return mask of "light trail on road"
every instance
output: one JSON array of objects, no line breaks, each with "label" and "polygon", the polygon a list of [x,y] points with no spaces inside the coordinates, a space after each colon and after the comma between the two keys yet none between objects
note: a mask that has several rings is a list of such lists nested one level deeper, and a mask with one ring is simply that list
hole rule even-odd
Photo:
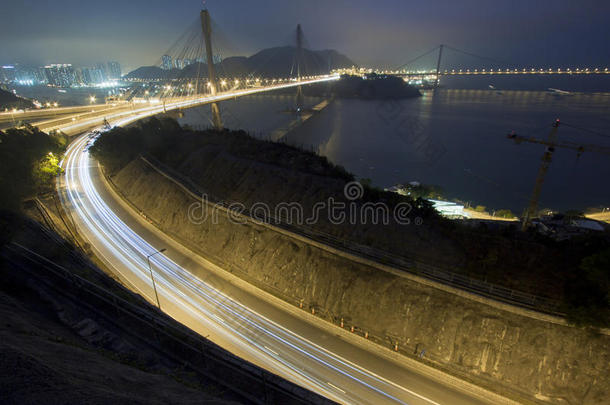
[{"label": "light trail on road", "polygon": [[[161,309],[170,316],[233,353],[284,378],[338,402],[349,404],[396,404],[423,405],[458,404],[484,404],[489,403],[450,387],[444,387],[437,381],[401,366],[371,351],[366,351],[343,339],[317,332],[305,337],[303,331],[319,331],[309,321],[285,312],[278,315],[278,308],[266,301],[263,293],[250,296],[245,293],[237,299],[239,288],[217,274],[192,252],[185,253],[186,247],[178,248],[163,234],[131,213],[118,215],[121,202],[108,196],[111,192],[104,188],[97,164],[89,155],[88,148],[95,139],[82,135],[71,144],[62,163],[65,173],[58,184],[58,190],[65,208],[72,214],[79,231],[89,242],[98,257],[134,289],[153,303],[152,285],[146,257],[155,252],[162,246],[168,248],[165,254],[158,254],[150,259],[158,289]],[[122,126],[152,112],[147,111],[140,114],[129,116],[115,123]],[[247,306],[239,301],[249,301]]]},{"label": "light trail on road", "polygon": [[[192,275],[163,255],[151,258],[162,303],[173,302],[189,311],[192,316],[205,323],[215,322],[228,332],[224,335],[234,342],[246,342],[254,356],[260,360],[262,354],[274,359],[274,372],[280,369],[299,379],[301,384],[328,397],[347,403],[368,403],[374,404],[383,402],[406,403],[378,388],[374,385],[390,385],[354,366],[280,327],[262,316],[244,307]],[[70,202],[89,229],[112,252],[113,258],[105,258],[110,261],[119,260],[124,267],[132,270],[131,275],[137,277],[136,285],[148,284],[150,280],[146,260],[146,256],[157,250],[141,238],[121,221],[100,198],[96,192],[90,177],[90,170],[94,167],[87,152],[78,153],[82,146],[84,138],[75,144],[66,162],[66,178],[69,185],[67,191]],[[332,381],[350,379],[382,397],[370,403],[342,392],[334,393],[328,389],[328,378]],[[321,376],[303,370],[295,364],[305,367],[310,361],[338,375],[332,378]],[[141,293],[149,297],[151,291],[145,292],[142,288]],[[283,356],[278,355],[279,347]]]}]

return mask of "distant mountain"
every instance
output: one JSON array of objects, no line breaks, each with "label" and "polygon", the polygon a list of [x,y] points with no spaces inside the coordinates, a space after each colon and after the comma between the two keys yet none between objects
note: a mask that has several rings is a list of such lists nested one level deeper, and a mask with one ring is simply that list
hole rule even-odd
[{"label": "distant mountain", "polygon": [[[249,57],[230,57],[225,59],[215,66],[220,77],[242,77],[249,74],[262,77],[286,77],[296,75],[296,47],[276,47],[263,50]],[[301,75],[313,75],[326,74],[335,69],[352,67],[356,64],[347,57],[334,50],[325,50],[319,51],[303,50],[301,69]],[[155,66],[147,66],[141,67],[125,75],[124,79],[142,79],[146,80],[157,79],[208,77],[207,65],[202,63],[194,63],[182,69],[165,70]]]},{"label": "distant mountain", "polygon": [[133,79],[143,79],[148,80],[164,78],[169,78],[171,71],[164,70],[159,67],[155,66],[144,66],[136,69],[124,76],[124,78]]}]

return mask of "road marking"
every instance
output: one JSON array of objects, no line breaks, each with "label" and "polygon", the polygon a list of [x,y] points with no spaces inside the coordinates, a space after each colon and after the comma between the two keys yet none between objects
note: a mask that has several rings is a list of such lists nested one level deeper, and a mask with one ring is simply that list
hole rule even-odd
[{"label": "road marking", "polygon": [[277,356],[279,356],[279,354],[273,350],[271,349],[267,346],[262,346],[270,352],[276,355]]},{"label": "road marking", "polygon": [[346,394],[346,392],[340,388],[336,386],[329,382],[327,382],[328,385],[341,392],[344,394]]}]

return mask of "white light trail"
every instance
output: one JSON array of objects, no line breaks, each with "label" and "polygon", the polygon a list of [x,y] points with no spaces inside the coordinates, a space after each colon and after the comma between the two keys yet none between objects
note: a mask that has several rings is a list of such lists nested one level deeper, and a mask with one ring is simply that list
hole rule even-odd
[{"label": "white light trail", "polygon": [[[162,307],[169,305],[180,309],[204,325],[215,324],[213,329],[264,365],[272,364],[273,371],[328,397],[343,403],[406,403],[397,396],[417,397],[435,405],[439,404],[423,396],[389,381],[313,343],[239,303],[178,265],[163,254],[151,258]],[[108,252],[104,258],[107,263],[115,263],[115,268],[127,269],[122,275],[136,285],[150,286],[150,275],[145,258],[157,249],[141,238],[119,218],[102,199],[95,188],[90,172],[97,169],[86,148],[89,138],[81,137],[70,146],[65,164],[66,196],[67,202],[77,214],[86,229],[86,233],[93,235],[92,245],[102,244],[102,249]],[[348,381],[366,394],[368,399],[361,398],[355,394],[328,389],[328,379],[342,386]],[[149,292],[140,291],[150,299]],[[183,319],[184,314],[172,314]]]}]

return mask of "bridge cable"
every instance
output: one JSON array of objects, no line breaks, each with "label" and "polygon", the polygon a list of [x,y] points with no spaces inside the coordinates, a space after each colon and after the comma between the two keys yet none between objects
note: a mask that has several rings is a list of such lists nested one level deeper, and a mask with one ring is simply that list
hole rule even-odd
[{"label": "bridge cable", "polygon": [[441,46],[436,46],[436,47],[405,63],[401,65],[400,65],[395,69],[393,70],[401,70],[399,69],[405,67],[410,64],[411,64],[424,57],[427,56],[433,52],[437,51],[440,47]]},{"label": "bridge cable", "polygon": [[460,53],[473,57],[485,60],[487,60],[504,65],[511,66],[512,64],[510,62],[489,57],[479,55],[469,52],[458,49],[448,45],[444,45],[445,48],[452,50],[456,52]]}]

